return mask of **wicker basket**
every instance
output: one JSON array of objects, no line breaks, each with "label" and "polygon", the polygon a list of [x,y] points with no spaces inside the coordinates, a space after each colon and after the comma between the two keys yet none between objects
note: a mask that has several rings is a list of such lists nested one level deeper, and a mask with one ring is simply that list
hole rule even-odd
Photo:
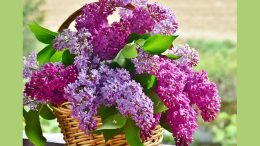
[{"label": "wicker basket", "polygon": [[[124,134],[121,134],[113,137],[112,139],[105,143],[105,142],[104,138],[102,134],[100,135],[93,134],[87,135],[82,131],[79,128],[79,121],[76,119],[71,117],[70,103],[66,102],[57,107],[53,106],[54,113],[56,114],[59,125],[64,136],[65,143],[69,146],[106,146],[104,145],[113,146],[126,146],[128,145]],[[158,125],[154,131],[153,130],[153,135],[151,138],[144,142],[144,146],[156,146],[160,144],[163,138],[163,128],[159,126]],[[58,32],[62,32],[63,30],[68,28],[73,21],[81,14],[82,8],[80,8],[68,17],[63,23],[58,30]],[[101,120],[100,118],[96,117],[98,127],[102,125]],[[134,5],[126,5],[125,8],[134,10]]]},{"label": "wicker basket", "polygon": [[[59,125],[64,136],[65,143],[69,146],[106,146],[104,145],[113,146],[126,146],[128,145],[124,134],[122,134],[115,136],[110,140],[105,143],[105,142],[104,138],[102,134],[100,135],[93,134],[87,135],[82,131],[79,128],[79,121],[76,119],[71,117],[71,113],[70,106],[69,102],[67,102],[57,107],[53,107],[54,113],[56,114]],[[159,126],[158,125],[154,131],[153,130],[153,135],[151,138],[144,142],[144,146],[156,146],[160,144],[163,138],[163,130],[164,129]],[[98,127],[102,125],[101,120],[100,118],[96,117]]]}]

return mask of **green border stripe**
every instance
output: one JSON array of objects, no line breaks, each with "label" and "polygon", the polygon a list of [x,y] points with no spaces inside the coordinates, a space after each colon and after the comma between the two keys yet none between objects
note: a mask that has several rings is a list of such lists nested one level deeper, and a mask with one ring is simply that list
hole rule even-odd
[{"label": "green border stripe", "polygon": [[260,60],[259,62],[260,54],[260,0],[239,0],[238,5],[238,52],[239,56],[238,65],[239,63],[238,72],[238,146],[260,146],[260,83]]},{"label": "green border stripe", "polygon": [[21,102],[22,96],[22,50],[22,0],[0,0],[0,19],[1,17],[0,26],[0,31],[1,53],[0,60],[1,64],[0,75],[0,81],[1,85],[0,92],[1,95],[0,108],[1,115],[0,120],[0,146],[22,146],[22,106]]}]

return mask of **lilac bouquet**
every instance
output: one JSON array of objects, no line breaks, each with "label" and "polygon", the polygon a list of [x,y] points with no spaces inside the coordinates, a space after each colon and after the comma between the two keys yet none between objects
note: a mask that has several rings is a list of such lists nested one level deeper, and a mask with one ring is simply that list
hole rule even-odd
[{"label": "lilac bouquet", "polygon": [[[80,129],[87,134],[95,132],[102,132],[112,138],[118,131],[129,135],[125,127],[130,124],[137,132],[128,143],[133,146],[139,141],[139,146],[152,135],[152,131],[159,125],[172,132],[177,146],[189,146],[192,142],[192,135],[198,127],[197,120],[199,113],[205,122],[209,122],[215,119],[220,109],[220,100],[216,84],[209,81],[206,71],[197,71],[193,69],[199,62],[199,55],[197,51],[186,44],[182,45],[173,45],[173,41],[178,37],[174,34],[179,27],[173,12],[157,3],[150,4],[145,0],[99,0],[99,2],[87,4],[83,7],[81,15],[76,18],[76,31],[66,29],[59,33],[53,32],[42,27],[35,23],[29,25],[38,40],[48,45],[38,53],[33,52],[29,57],[23,60],[24,65],[23,76],[26,81],[24,91],[24,103],[30,110],[23,110],[26,124],[25,130],[27,135],[34,144],[39,145],[45,141],[40,128],[33,132],[29,118],[35,117],[34,125],[39,125],[39,116],[49,120],[55,118],[50,107],[59,105],[65,102],[70,102],[73,117],[78,119],[80,123]],[[118,9],[121,18],[118,22],[108,23],[108,16],[112,15]],[[102,118],[103,126],[98,127],[95,119],[98,115]],[[116,124],[112,125],[110,119],[116,120]],[[103,132],[108,130],[112,132]]]}]

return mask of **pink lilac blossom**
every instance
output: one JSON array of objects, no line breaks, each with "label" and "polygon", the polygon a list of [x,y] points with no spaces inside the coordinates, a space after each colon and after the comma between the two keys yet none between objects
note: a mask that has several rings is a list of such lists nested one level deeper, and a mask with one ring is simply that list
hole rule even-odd
[{"label": "pink lilac blossom", "polygon": [[197,122],[197,118],[198,114],[197,110],[192,108],[189,104],[189,99],[183,95],[180,95],[183,97],[178,99],[178,104],[172,108],[168,110],[167,114],[166,121],[171,128],[172,128],[173,134],[175,138],[175,142],[177,146],[188,146],[192,143],[193,139],[192,136],[198,126]]},{"label": "pink lilac blossom", "polygon": [[29,58],[23,57],[23,78],[25,79],[29,79],[34,71],[38,69],[39,68],[37,60],[37,54],[36,52],[32,52],[28,57]]},{"label": "pink lilac blossom", "polygon": [[120,50],[121,49],[122,49],[127,42],[128,37],[130,34],[129,23],[126,21],[121,20],[120,22],[115,22],[109,27],[103,28],[98,34],[93,36],[93,40],[94,54],[99,56],[102,60],[110,60],[114,58]]},{"label": "pink lilac blossom", "polygon": [[50,102],[57,105],[63,102],[68,101],[67,100],[64,95],[64,87],[66,87],[69,83],[74,82],[77,77],[77,73],[74,66],[70,66],[66,68],[65,69],[63,65],[59,64],[56,65],[52,63],[48,63],[50,64],[46,64],[32,74],[30,81],[25,84],[24,95],[27,97],[31,98],[32,100],[36,100]]},{"label": "pink lilac blossom", "polygon": [[217,114],[220,110],[220,103],[221,105],[220,96],[219,98],[217,87],[215,83],[209,81],[207,75],[206,71],[202,71],[201,73],[199,72],[193,72],[189,74],[188,82],[187,83],[185,87],[185,91],[190,99],[192,104],[196,104],[197,106],[201,111],[201,115],[204,120],[205,121],[209,122],[215,119],[217,115]]},{"label": "pink lilac blossom", "polygon": [[147,73],[152,74],[156,76],[158,80],[156,85],[155,90],[164,103],[169,109],[169,113],[166,122],[168,122],[172,129],[174,134],[177,146],[189,145],[192,141],[192,134],[197,128],[197,117],[198,113],[197,108],[193,107],[195,103],[200,110],[202,117],[205,121],[210,121],[214,120],[220,108],[220,97],[219,99],[217,88],[215,84],[209,81],[205,72],[200,73],[192,70],[192,66],[197,65],[198,61],[198,56],[196,50],[184,50],[187,49],[191,49],[185,45],[180,47],[174,48],[168,52],[177,55],[183,55],[182,61],[175,60],[171,60],[165,57],[159,56],[155,56],[143,52],[139,48],[139,54],[136,59],[132,59],[136,69],[136,73]]},{"label": "pink lilac blossom", "polygon": [[65,49],[69,49],[71,54],[81,54],[82,52],[90,54],[92,54],[93,49],[90,40],[91,42],[91,35],[87,29],[83,28],[82,29],[76,32],[66,29],[57,36],[53,41],[53,48],[58,51],[61,51]]}]

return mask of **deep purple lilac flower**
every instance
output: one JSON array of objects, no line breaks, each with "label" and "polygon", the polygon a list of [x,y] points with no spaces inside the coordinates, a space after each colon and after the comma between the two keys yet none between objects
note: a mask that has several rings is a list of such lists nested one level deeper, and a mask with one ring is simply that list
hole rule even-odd
[{"label": "deep purple lilac flower", "polygon": [[93,40],[94,54],[99,56],[102,60],[110,60],[114,58],[120,50],[121,49],[124,47],[127,42],[128,37],[130,34],[129,23],[126,21],[121,20],[120,22],[115,22],[109,27],[103,28],[98,34],[93,36]]},{"label": "deep purple lilac flower", "polygon": [[74,82],[77,76],[77,73],[74,66],[70,66],[66,68],[64,68],[64,66],[60,64],[56,65],[51,63],[50,64],[46,64],[38,70],[34,72],[33,73],[31,77],[30,81],[25,84],[24,95],[27,97],[31,98],[33,100],[37,99],[35,100],[50,102],[54,104],[59,104],[63,102],[68,101],[67,100],[64,95],[64,87],[68,85],[69,83]]},{"label": "deep purple lilac flower", "polygon": [[116,3],[115,1],[107,0],[99,0],[99,2],[87,4],[84,7],[81,15],[77,17],[76,22],[76,28],[79,30],[83,28],[85,28],[89,30],[92,35],[96,34],[103,28],[108,26],[108,22],[107,17],[114,12],[116,7]]},{"label": "deep purple lilac flower", "polygon": [[153,18],[151,17],[150,16],[149,12],[143,7],[138,7],[133,10],[132,17],[129,17],[125,19],[129,22],[130,22],[130,26],[131,32],[138,33],[138,34],[142,34],[146,33],[151,32],[155,24],[155,22]]}]

